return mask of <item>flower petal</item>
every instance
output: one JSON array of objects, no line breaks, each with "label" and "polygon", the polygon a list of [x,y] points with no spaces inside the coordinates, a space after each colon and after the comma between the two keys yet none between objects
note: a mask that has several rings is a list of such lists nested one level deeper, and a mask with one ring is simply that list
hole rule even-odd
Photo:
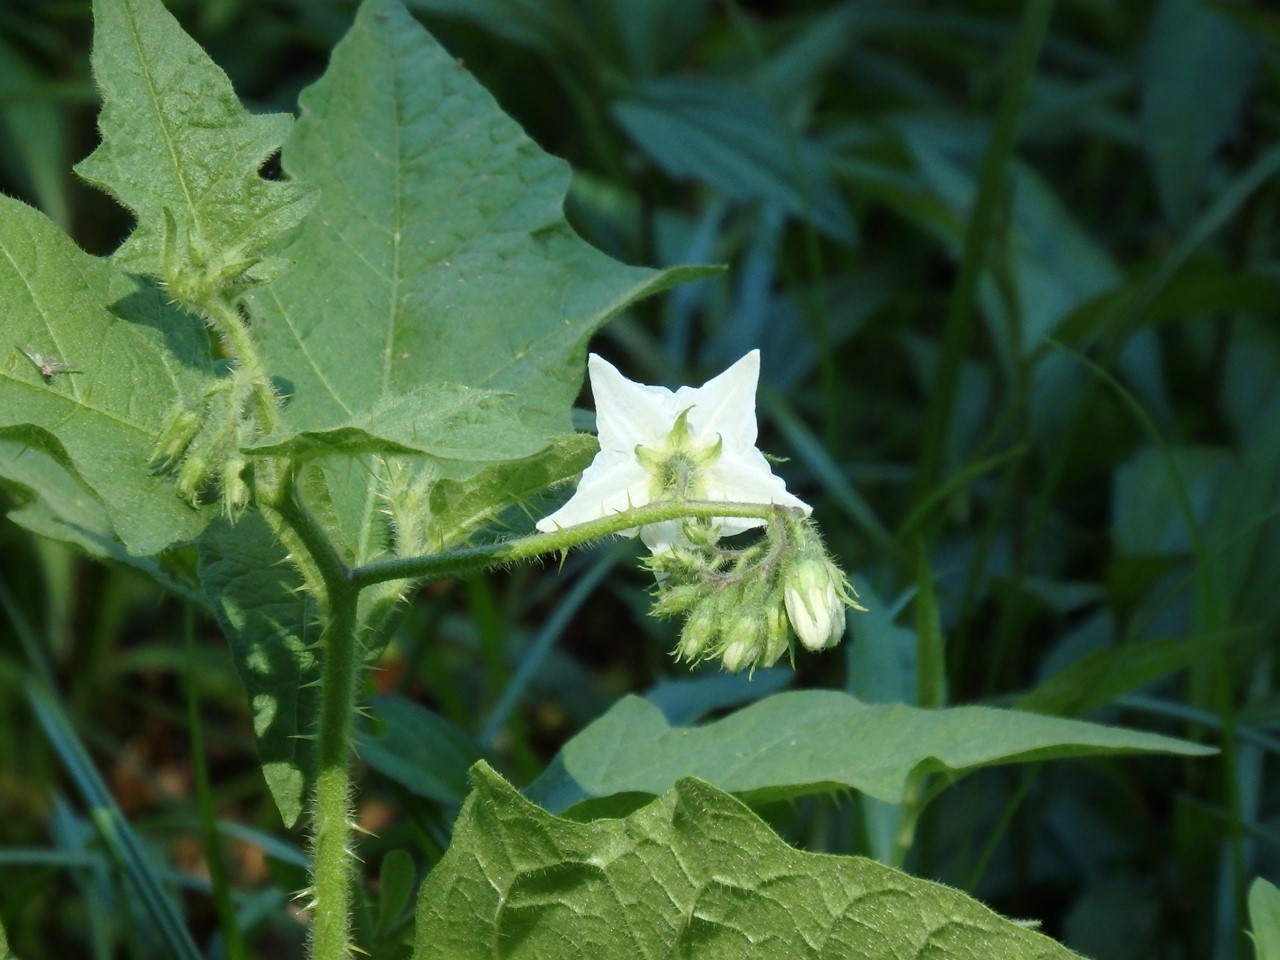
[{"label": "flower petal", "polygon": [[543,533],[593,520],[634,507],[645,506],[649,501],[649,485],[651,479],[632,454],[602,450],[584,472],[574,495],[554,513],[538,521],[535,527]]},{"label": "flower petal", "polygon": [[674,393],[663,387],[640,384],[625,377],[612,364],[595,354],[590,354],[588,360],[589,375],[596,408],[597,431],[602,451],[626,452],[629,456],[637,444],[657,448],[663,445],[679,411],[674,409]]},{"label": "flower petal", "polygon": [[727,447],[753,447],[757,437],[757,426],[755,404],[760,365],[760,350],[752,350],[727,369],[698,388],[682,387],[676,391],[674,398],[677,412],[692,406],[689,419],[696,443],[710,446],[720,436]]}]

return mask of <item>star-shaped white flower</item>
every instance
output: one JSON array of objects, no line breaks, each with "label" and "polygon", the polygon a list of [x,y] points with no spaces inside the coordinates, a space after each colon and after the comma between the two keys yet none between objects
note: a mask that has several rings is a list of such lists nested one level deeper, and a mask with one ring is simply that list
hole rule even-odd
[{"label": "star-shaped white flower", "polygon": [[[596,408],[600,451],[586,470],[573,497],[556,512],[536,523],[539,531],[550,532],[669,497],[673,488],[688,498],[779,505],[811,512],[811,507],[788,492],[755,445],[757,434],[755,399],[759,373],[759,350],[754,350],[699,388],[684,386],[675,391],[630,381],[603,358],[591,353],[587,364]],[[685,542],[682,520],[647,525],[639,530],[642,541],[656,554],[668,550],[673,543]],[[764,525],[765,520],[748,518],[718,518],[719,534],[729,535]]]}]

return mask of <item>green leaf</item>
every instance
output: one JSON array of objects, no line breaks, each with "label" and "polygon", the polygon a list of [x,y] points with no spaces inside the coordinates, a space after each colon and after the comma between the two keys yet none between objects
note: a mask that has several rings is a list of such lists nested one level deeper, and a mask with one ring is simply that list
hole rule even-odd
[{"label": "green leaf", "polygon": [[374,710],[375,720],[359,735],[357,753],[369,766],[418,795],[453,805],[461,804],[467,792],[466,770],[481,756],[478,747],[465,733],[441,716],[406,698],[398,696],[375,697],[368,705]]},{"label": "green leaf", "polygon": [[[1179,446],[1162,451],[1152,447],[1144,448],[1116,470],[1112,509],[1114,520],[1113,536],[1119,551],[1134,556],[1188,553],[1192,547],[1192,532],[1186,527],[1190,519],[1202,526],[1209,512],[1222,479],[1233,465],[1229,451],[1215,448]],[[1194,515],[1188,519],[1180,508],[1179,485],[1186,490]]]},{"label": "green leaf", "polygon": [[261,765],[267,783],[286,826],[292,826],[300,816],[314,772],[314,742],[308,737],[319,711],[319,665],[313,645],[319,630],[311,602],[301,589],[301,579],[265,521],[251,513],[233,526],[221,519],[209,527],[199,541],[199,578],[204,591],[212,600],[217,621],[230,642],[237,669],[248,694]]},{"label": "green leaf", "polygon": [[[1050,185],[1029,166],[1016,163],[1011,170],[1012,183],[1007,242],[1003,248],[1013,289],[1002,291],[994,272],[1001,264],[995,261],[980,287],[984,310],[990,315],[1005,362],[1037,347],[1056,325],[1082,304],[1116,285],[1121,277],[1107,252],[1085,231]],[[940,236],[958,257],[976,188],[979,155],[970,139],[957,139],[949,126],[928,120],[903,121],[903,145],[910,151],[923,186],[936,196],[949,216],[941,216],[930,206],[928,216],[913,210],[905,211]],[[1014,314],[1006,300],[1013,300]]]},{"label": "green leaf", "polygon": [[422,453],[444,459],[467,461],[487,461],[520,458],[537,452],[544,444],[510,428],[512,421],[522,413],[512,395],[443,383],[429,383],[388,400],[344,424],[310,429],[301,426],[296,418],[292,418],[291,429],[267,436],[250,448],[262,455],[304,458],[336,454],[353,455],[369,452],[392,454]]},{"label": "green leaf", "polygon": [[[180,499],[171,480],[150,470],[147,462],[164,416],[175,399],[200,394],[212,380],[206,333],[196,321],[168,306],[162,294],[138,278],[126,276],[108,262],[85,254],[43,215],[18,202],[0,196],[0,302],[5,303],[0,328],[0,439],[46,452],[102,503],[110,530],[133,555],[147,555],[197,535],[212,514],[208,509],[195,509]],[[77,370],[44,377],[24,347],[45,358],[52,354]]]},{"label": "green leaf", "polygon": [[407,0],[407,7],[427,14],[467,20],[489,32],[510,42],[550,55],[555,53],[559,31],[555,10],[549,7],[541,0]]},{"label": "green leaf", "polygon": [[81,176],[113,195],[136,216],[137,228],[115,255],[116,261],[135,271],[163,276],[163,251],[166,240],[165,211],[169,211],[188,244],[190,254],[248,266],[270,243],[301,220],[312,200],[301,185],[263,180],[258,171],[278,148],[292,120],[287,114],[252,115],[240,104],[225,73],[215,65],[158,0],[94,0],[93,71],[104,100],[99,122],[102,144],[75,168]]},{"label": "green leaf", "polygon": [[683,776],[694,775],[756,803],[849,787],[889,803],[901,803],[912,774],[943,771],[955,777],[988,766],[1062,758],[1128,753],[1166,753],[1198,757],[1214,750],[1161,735],[975,705],[928,711],[899,704],[870,705],[837,691],[811,690],[778,693],[716,722],[697,727],[671,727],[657,708],[640,698],[626,697],[566,744],[546,773],[526,789],[527,796],[552,810],[562,810],[579,801],[622,793],[661,794]]},{"label": "green leaf", "polygon": [[1257,878],[1249,888],[1248,905],[1252,935],[1256,951],[1256,960],[1280,960],[1280,889],[1262,878]]},{"label": "green leaf", "polygon": [[404,850],[392,849],[383,857],[379,873],[379,893],[376,924],[376,929],[379,933],[390,931],[409,907],[416,879],[416,867],[411,856]]},{"label": "green leaf", "polygon": [[[55,222],[65,227],[71,220],[67,187],[70,179],[67,174],[69,148],[68,115],[53,102],[57,82],[39,71],[17,47],[0,36],[0,138],[7,146],[0,154],[0,163],[10,181],[19,184]],[[10,26],[9,38],[19,36]]]},{"label": "green leaf", "polygon": [[447,479],[435,483],[430,494],[431,532],[434,548],[442,549],[460,541],[480,525],[498,518],[497,507],[513,502],[520,503],[557,484],[573,479],[586,468],[599,448],[596,437],[585,434],[569,434],[554,438],[546,449],[531,457],[490,467],[461,482]]},{"label": "green leaf", "polygon": [[1150,641],[1129,644],[1110,650],[1094,651],[1054,675],[1018,700],[1016,708],[1022,711],[1060,715],[1084,715],[1125,695],[1139,690],[1218,653],[1207,649],[1204,643],[1192,641]]},{"label": "green leaf", "polygon": [[[1241,451],[1223,476],[1204,527],[1206,549],[1215,583],[1214,592],[1223,604],[1207,622],[1220,618],[1226,623],[1245,627],[1261,645],[1259,651],[1270,645],[1276,625],[1280,624],[1280,591],[1275,590],[1273,573],[1280,553],[1280,433],[1274,428],[1280,417],[1280,391],[1275,392],[1255,412],[1256,419],[1245,431],[1240,439]],[[1198,604],[1208,598],[1197,596]]]},{"label": "green leaf", "polygon": [[1078,956],[1033,930],[1003,918],[957,890],[913,877],[867,859],[816,854],[790,848],[742,803],[701,781],[685,777],[667,794],[625,819],[578,824],[560,820],[530,804],[482,763],[471,772],[474,789],[459,818],[451,847],[423,884],[418,904],[415,960],[508,957],[636,957],[781,958],[998,957],[1002,960],[1065,960]]},{"label": "green leaf", "polygon": [[753,91],[736,88],[710,78],[661,77],[639,85],[632,97],[613,103],[612,114],[633,143],[673,178],[703,180],[732,200],[768,202],[807,220],[835,239],[851,244],[856,234],[844,200],[827,173],[827,158],[816,143],[786,126],[767,99]]},{"label": "green leaf", "polygon": [[[300,445],[334,436],[358,449],[373,436],[408,447],[505,459],[526,456],[571,430],[570,410],[583,378],[585,341],[607,318],[639,298],[706,273],[695,267],[658,271],[622,266],[579,240],[563,217],[562,205],[569,181],[568,165],[543,153],[448,53],[432,40],[395,0],[369,0],[334,51],[326,75],[301,95],[302,114],[282,149],[282,165],[291,176],[319,187],[319,204],[283,252],[298,265],[267,288],[251,292],[271,370],[291,384],[292,398],[283,415],[287,432],[310,431]],[[405,443],[415,429],[403,398],[425,391],[450,391],[474,389],[472,412],[431,432],[430,443]],[[334,508],[347,530],[379,530],[378,500],[368,496],[364,486],[333,487]],[[496,393],[509,394],[499,421],[482,409]],[[450,468],[451,479],[466,480],[466,472]],[[368,541],[378,550],[387,538],[375,536]]]},{"label": "green leaf", "polygon": [[1195,216],[1212,180],[1208,176],[1215,153],[1238,128],[1252,87],[1259,47],[1251,37],[1205,0],[1162,0],[1151,20],[1141,79],[1142,142],[1150,155],[1161,202],[1168,221],[1183,227]]},{"label": "green leaf", "polygon": [[17,524],[38,535],[75,545],[90,556],[127,565],[141,571],[168,590],[201,607],[209,603],[196,587],[165,565],[157,555],[129,555],[115,535],[106,508],[86,487],[67,471],[48,452],[11,440],[0,440],[0,485],[9,489],[18,505],[5,515]]}]

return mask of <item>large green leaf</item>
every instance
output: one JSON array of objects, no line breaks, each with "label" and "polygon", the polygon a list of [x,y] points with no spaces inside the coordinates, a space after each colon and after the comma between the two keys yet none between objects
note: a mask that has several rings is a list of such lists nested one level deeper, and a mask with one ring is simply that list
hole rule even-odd
[{"label": "large green leaf", "polygon": [[[193,538],[209,519],[210,511],[193,508],[179,498],[173,482],[149,469],[148,462],[163,417],[176,398],[199,394],[212,380],[206,335],[198,322],[168,306],[162,292],[79,250],[51,221],[23,204],[0,196],[0,370],[0,438],[47,452],[102,504],[111,531],[133,555],[153,554],[174,542]],[[43,358],[53,353],[79,370],[45,377],[21,350],[25,346]]]},{"label": "large green leaf", "polygon": [[301,587],[300,577],[266,523],[258,515],[248,515],[233,526],[221,520],[211,525],[200,539],[200,585],[211,599],[217,620],[229,641],[240,677],[247,691],[260,760],[266,781],[286,826],[292,826],[301,814],[314,772],[314,744],[309,735],[318,716],[320,667],[314,645],[319,628],[316,611]]},{"label": "large green leaf", "polygon": [[300,185],[262,180],[258,170],[279,145],[292,120],[287,114],[251,115],[238,101],[227,77],[177,23],[159,0],[95,0],[93,67],[104,105],[98,121],[103,143],[75,168],[84,178],[108,191],[135,214],[137,227],[115,258],[135,271],[161,275],[168,210],[182,236],[190,245],[187,254],[246,264],[303,217],[311,199]]},{"label": "large green leaf", "polygon": [[1078,956],[1039,933],[1004,918],[957,890],[913,877],[868,859],[817,854],[792,849],[740,802],[700,780],[682,779],[667,794],[623,820],[602,820],[581,824],[560,820],[533,806],[483,764],[472,772],[473,790],[459,818],[449,850],[422,886],[418,907],[414,960],[483,958],[662,957],[877,960],[995,957],[1004,960],[1066,960]]},{"label": "large green leaf", "polygon": [[[334,437],[359,447],[374,436],[401,444],[414,427],[413,416],[385,414],[419,391],[475,390],[473,410],[432,431],[431,444],[403,444],[442,457],[482,462],[528,456],[571,428],[569,411],[581,384],[585,341],[602,322],[635,299],[703,273],[692,268],[662,272],[619,265],[575,236],[561,212],[570,174],[567,164],[543,154],[480,86],[393,0],[368,0],[333,54],[326,75],[301,95],[302,114],[281,151],[287,173],[320,188],[319,204],[285,251],[297,267],[250,299],[266,319],[261,330],[272,371],[289,383],[292,396],[285,413],[286,431],[308,431],[307,445]],[[377,530],[379,502],[358,486],[331,480],[334,506],[347,530]],[[499,419],[485,412],[495,392],[509,395]],[[352,550],[362,560],[385,539],[375,536]]]},{"label": "large green leaf", "polygon": [[661,794],[684,776],[695,776],[756,802],[850,787],[885,802],[901,803],[912,774],[934,771],[958,775],[988,766],[1060,758],[1126,753],[1168,753],[1191,756],[1213,753],[1211,749],[1169,737],[1072,720],[977,706],[924,710],[899,704],[870,705],[837,691],[811,690],[778,693],[713,723],[689,728],[670,726],[658,709],[641,698],[627,697],[565,745],[547,772],[525,791],[533,800],[555,811],[584,800],[624,793]]}]

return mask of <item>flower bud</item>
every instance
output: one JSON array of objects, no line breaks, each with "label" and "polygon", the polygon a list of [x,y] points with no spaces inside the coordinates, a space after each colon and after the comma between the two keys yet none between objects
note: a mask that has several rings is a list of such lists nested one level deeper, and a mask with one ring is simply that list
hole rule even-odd
[{"label": "flower bud", "polygon": [[169,465],[178,460],[187,449],[198,433],[203,423],[198,413],[180,401],[171,407],[163,422],[152,450],[150,461],[155,464]]},{"label": "flower bud", "polygon": [[838,592],[835,579],[839,574],[828,561],[811,558],[800,560],[789,572],[784,590],[785,606],[792,625],[801,643],[809,650],[816,651],[836,646],[845,629],[844,603]]},{"label": "flower bud", "polygon": [[791,650],[791,630],[782,598],[775,595],[767,607],[765,614],[764,649],[759,659],[759,666],[771,666]]},{"label": "flower bud", "polygon": [[691,584],[682,585],[660,586],[657,596],[652,608],[653,615],[660,617],[668,617],[687,612],[698,602],[704,593],[698,586]]},{"label": "flower bud", "polygon": [[765,632],[760,610],[751,607],[750,610],[737,616],[725,633],[729,639],[720,654],[724,668],[731,672],[738,672],[746,667],[755,668],[764,649],[762,642]]},{"label": "flower bud", "polygon": [[221,486],[223,509],[227,516],[236,517],[249,501],[250,489],[242,476],[248,462],[240,455],[233,455],[228,458],[223,465],[221,473]]},{"label": "flower bud", "polygon": [[706,598],[693,607],[683,626],[680,641],[676,649],[676,659],[694,663],[707,658],[718,638],[721,615],[714,598]]}]

